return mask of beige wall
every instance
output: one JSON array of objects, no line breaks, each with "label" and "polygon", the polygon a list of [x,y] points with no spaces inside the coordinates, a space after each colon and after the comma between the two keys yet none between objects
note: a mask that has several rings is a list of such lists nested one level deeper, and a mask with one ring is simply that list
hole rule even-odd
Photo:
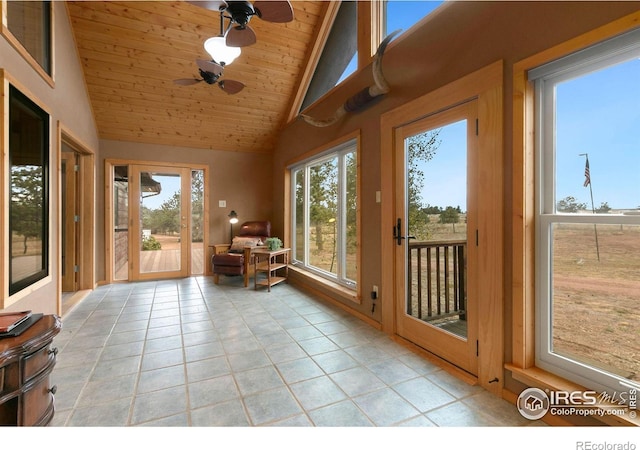
[{"label": "beige wall", "polygon": [[59,287],[59,256],[58,239],[60,232],[58,217],[59,201],[57,188],[59,184],[57,136],[58,122],[89,149],[98,150],[98,138],[73,37],[64,2],[53,2],[54,30],[55,34],[54,45],[54,77],[55,87],[51,87],[44,79],[37,74],[25,60],[4,38],[0,36],[0,68],[4,69],[10,76],[17,80],[22,88],[51,114],[52,147],[50,157],[51,176],[50,205],[51,236],[50,255],[52,262],[50,268],[50,282],[25,296],[22,292],[15,295],[21,298],[6,309],[8,311],[28,309],[49,314],[57,312],[57,302]]},{"label": "beige wall", "polygon": [[[176,147],[105,140],[100,141],[100,164],[97,175],[98,196],[97,203],[98,218],[96,227],[98,255],[104,255],[104,161],[111,159],[137,161],[154,161],[189,165],[208,166],[209,178],[209,189],[207,193],[209,202],[209,238],[205,245],[230,242],[230,227],[227,216],[232,209],[238,213],[240,222],[252,220],[271,220],[274,215],[272,209],[272,157],[266,154],[218,151],[212,150]],[[98,269],[98,282],[105,279],[104,260],[99,258],[96,262]],[[226,207],[219,208],[219,200],[226,200]],[[272,233],[277,233],[279,229],[274,229]]]},{"label": "beige wall", "polygon": [[[285,168],[288,162],[343,136],[360,130],[362,138],[359,159],[362,166],[361,191],[362,230],[361,261],[362,304],[345,303],[366,317],[380,322],[380,306],[373,313],[368,293],[372,285],[381,285],[381,271],[392,269],[381,267],[380,239],[391,239],[391,224],[387,235],[381,236],[381,225],[393,222],[393,218],[381,217],[380,206],[375,200],[375,192],[380,189],[380,115],[499,60],[504,60],[504,149],[504,197],[505,213],[504,235],[505,275],[505,293],[511,288],[511,267],[511,208],[512,120],[513,108],[511,99],[513,63],[640,9],[640,2],[480,2],[449,3],[424,21],[421,26],[401,36],[389,45],[384,58],[383,69],[392,91],[368,110],[344,118],[338,123],[326,128],[315,128],[300,120],[289,125],[282,133],[274,155],[274,211],[279,218],[278,227],[284,224],[283,188]],[[325,97],[306,113],[317,118],[326,118],[346,99],[372,83],[371,73],[368,69],[349,79]],[[505,299],[505,359],[509,360],[511,353],[511,310],[509,299]],[[380,302],[393,301],[381,297]]]}]

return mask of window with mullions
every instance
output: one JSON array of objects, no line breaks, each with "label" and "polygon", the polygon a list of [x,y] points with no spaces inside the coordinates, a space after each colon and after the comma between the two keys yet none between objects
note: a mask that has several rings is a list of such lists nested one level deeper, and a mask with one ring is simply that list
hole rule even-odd
[{"label": "window with mullions", "polygon": [[611,393],[628,391],[630,386],[640,387],[640,341],[637,336],[640,322],[640,139],[637,131],[640,125],[640,29],[529,71],[529,79],[536,84],[536,154],[538,195],[536,201],[537,234],[536,277],[536,365],[589,388]]},{"label": "window with mullions", "polygon": [[293,257],[294,263],[330,280],[355,289],[357,281],[357,162],[356,141],[351,141],[328,153],[297,165],[291,168],[292,180],[292,201]]},{"label": "window with mullions", "polygon": [[14,294],[48,275],[49,221],[49,115],[11,85],[9,97],[9,200],[9,295]]}]

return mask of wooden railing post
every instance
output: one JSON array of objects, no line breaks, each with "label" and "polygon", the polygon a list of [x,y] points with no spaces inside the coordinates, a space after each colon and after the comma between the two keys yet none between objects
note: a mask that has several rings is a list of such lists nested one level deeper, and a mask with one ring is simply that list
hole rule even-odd
[{"label": "wooden railing post", "polygon": [[458,310],[465,312],[459,315],[461,320],[466,320],[466,244],[464,245],[458,245],[458,263],[456,266],[458,274],[459,283],[458,284],[458,293],[459,301]]},{"label": "wooden railing post", "polygon": [[[466,241],[461,239],[456,241],[435,241],[413,242],[409,243],[408,280],[409,299],[406,309],[408,314],[423,320],[429,321],[441,318],[459,316],[459,320],[466,320]],[[426,289],[426,311],[423,304],[423,298]],[[423,262],[426,258],[426,269]],[[412,286],[415,281],[416,287]]]}]

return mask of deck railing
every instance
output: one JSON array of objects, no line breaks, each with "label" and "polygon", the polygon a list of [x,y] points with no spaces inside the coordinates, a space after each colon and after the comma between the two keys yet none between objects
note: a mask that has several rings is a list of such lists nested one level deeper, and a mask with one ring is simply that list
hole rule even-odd
[{"label": "deck railing", "polygon": [[433,321],[458,316],[460,320],[466,320],[466,240],[438,241],[409,242],[409,258],[408,285],[410,289],[410,298],[407,304],[407,314],[426,321]]}]

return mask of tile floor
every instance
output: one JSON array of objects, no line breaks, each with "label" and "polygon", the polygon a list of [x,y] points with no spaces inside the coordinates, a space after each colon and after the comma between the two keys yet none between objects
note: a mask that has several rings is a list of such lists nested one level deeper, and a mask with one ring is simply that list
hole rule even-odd
[{"label": "tile floor", "polygon": [[63,316],[63,329],[53,342],[60,352],[51,380],[57,387],[54,426],[86,427],[91,426],[217,427],[250,426],[357,427],[376,426],[524,426],[538,424],[522,418],[514,406],[475,386],[468,385],[350,314],[283,283],[269,292],[243,288],[240,279],[224,278],[217,287],[208,276],[178,280],[117,284],[99,287]]}]

